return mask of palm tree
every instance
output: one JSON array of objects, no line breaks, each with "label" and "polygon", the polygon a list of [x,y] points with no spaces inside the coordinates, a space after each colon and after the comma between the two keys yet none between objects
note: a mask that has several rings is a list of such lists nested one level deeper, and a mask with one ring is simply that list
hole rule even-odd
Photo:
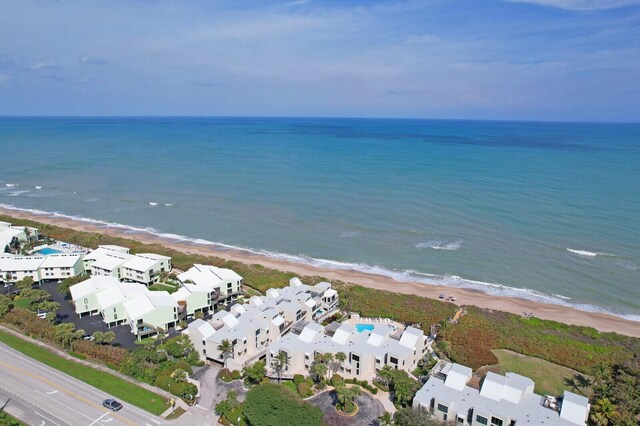
[{"label": "palm tree", "polygon": [[278,376],[278,381],[280,384],[282,375],[282,371],[285,370],[287,365],[289,365],[291,359],[286,352],[280,350],[276,356],[273,361],[273,366]]},{"label": "palm tree", "polygon": [[393,424],[393,418],[392,414],[386,411],[379,418],[378,416],[378,420],[381,426],[389,426]]},{"label": "palm tree", "polygon": [[224,339],[218,347],[218,352],[219,350],[221,354],[223,359],[224,367],[227,368],[227,360],[229,356],[233,354],[234,349],[232,344],[228,339]]},{"label": "palm tree", "polygon": [[344,362],[347,358],[346,354],[343,352],[337,352],[335,355],[335,362],[331,364],[333,367],[334,373],[337,373]]},{"label": "palm tree", "polygon": [[350,406],[352,405],[355,398],[360,395],[361,392],[358,386],[347,387],[346,385],[342,384],[335,388],[339,405],[343,411],[347,411]]},{"label": "palm tree", "polygon": [[591,420],[598,426],[606,426],[612,424],[617,414],[617,410],[614,404],[607,398],[601,398],[596,401],[592,408]]}]

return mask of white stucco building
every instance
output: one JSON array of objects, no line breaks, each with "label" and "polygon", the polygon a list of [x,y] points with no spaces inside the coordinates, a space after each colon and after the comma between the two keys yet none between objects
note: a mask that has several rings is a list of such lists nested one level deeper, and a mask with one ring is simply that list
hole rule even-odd
[{"label": "white stucco building", "polygon": [[112,245],[102,245],[88,254],[84,258],[84,270],[92,275],[99,276],[111,276],[123,281],[143,284],[147,286],[151,285],[159,280],[162,272],[170,272],[172,268],[171,258],[169,257],[150,253],[143,253],[134,255],[129,253],[129,248]]},{"label": "white stucco building", "polygon": [[0,281],[15,283],[27,277],[33,278],[34,282],[39,283],[44,280],[56,280],[58,281],[78,275],[82,273],[82,254],[53,254],[46,256],[24,256],[0,255]]},{"label": "white stucco building", "polygon": [[426,337],[422,330],[412,327],[397,329],[393,326],[382,324],[376,324],[373,329],[358,329],[350,324],[334,322],[326,327],[316,323],[310,323],[301,328],[294,328],[293,332],[275,342],[269,347],[267,365],[271,365],[273,359],[281,350],[291,358],[285,372],[289,375],[297,374],[308,375],[316,355],[330,353],[334,355],[340,352],[346,355],[346,359],[339,367],[340,374],[346,377],[355,377],[361,380],[372,380],[383,367],[388,366],[394,369],[400,369],[410,373],[417,367],[419,361],[430,352],[427,335]]},{"label": "white stucco building", "polygon": [[479,388],[470,385],[472,369],[458,364],[447,363],[434,373],[417,393],[413,401],[413,407],[423,407],[432,412],[438,419],[470,426],[518,426],[522,425],[565,426],[586,425],[590,406],[587,398],[565,391],[563,397],[557,400],[553,397],[538,395],[534,393],[535,384],[531,379],[514,373],[508,373],[504,376],[489,372]]},{"label": "white stucco building", "polygon": [[322,283],[312,286],[303,284],[297,279],[292,279],[289,286],[281,289],[269,289],[264,296],[252,296],[247,303],[233,305],[230,310],[217,312],[209,321],[197,320],[191,323],[188,328],[188,333],[201,359],[220,363],[224,362],[223,355],[218,348],[223,341],[227,340],[233,345],[233,351],[228,361],[229,369],[239,369],[252,362],[267,356],[267,347],[291,330],[294,325],[303,321],[313,321],[329,314],[338,304],[337,294],[328,283]]},{"label": "white stucco building", "polygon": [[39,235],[38,228],[15,226],[8,222],[0,221],[0,253],[4,252],[7,246],[12,246],[13,242],[25,243],[31,240],[37,240]]}]

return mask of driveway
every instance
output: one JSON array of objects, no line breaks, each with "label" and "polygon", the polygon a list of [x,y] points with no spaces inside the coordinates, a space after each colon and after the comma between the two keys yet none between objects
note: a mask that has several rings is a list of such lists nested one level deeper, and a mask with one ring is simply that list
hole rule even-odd
[{"label": "driveway", "polygon": [[214,405],[226,398],[227,394],[230,390],[235,390],[238,394],[238,400],[243,401],[247,391],[244,389],[242,380],[234,381],[230,383],[225,383],[217,378],[218,373],[222,367],[216,364],[208,364],[194,373],[191,378],[200,382],[200,397],[198,403],[199,406],[208,410],[213,410]]},{"label": "driveway", "polygon": [[364,391],[355,401],[358,406],[358,412],[354,417],[343,416],[337,413],[335,407],[337,403],[337,399],[335,391],[331,390],[318,395],[306,401],[320,408],[325,414],[324,420],[327,424],[333,426],[344,425],[375,426],[379,425],[378,419],[384,412],[383,406],[380,402]]}]

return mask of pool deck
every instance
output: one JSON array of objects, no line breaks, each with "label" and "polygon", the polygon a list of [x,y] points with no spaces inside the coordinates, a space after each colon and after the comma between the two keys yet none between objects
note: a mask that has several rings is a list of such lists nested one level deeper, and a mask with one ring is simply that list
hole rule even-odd
[{"label": "pool deck", "polygon": [[355,314],[351,314],[351,317],[344,322],[351,325],[356,326],[357,324],[370,325],[374,326],[379,325],[391,326],[395,328],[395,330],[399,330],[403,331],[405,329],[405,325],[401,323],[387,318],[375,317],[362,317],[358,314],[353,313]]}]

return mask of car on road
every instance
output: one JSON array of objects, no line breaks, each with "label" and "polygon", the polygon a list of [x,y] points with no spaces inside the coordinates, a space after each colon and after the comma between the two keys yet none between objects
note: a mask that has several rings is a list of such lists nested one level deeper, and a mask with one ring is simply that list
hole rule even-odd
[{"label": "car on road", "polygon": [[117,401],[113,399],[109,398],[109,399],[104,400],[102,404],[104,407],[109,409],[113,411],[117,411],[123,408],[123,405]]}]

